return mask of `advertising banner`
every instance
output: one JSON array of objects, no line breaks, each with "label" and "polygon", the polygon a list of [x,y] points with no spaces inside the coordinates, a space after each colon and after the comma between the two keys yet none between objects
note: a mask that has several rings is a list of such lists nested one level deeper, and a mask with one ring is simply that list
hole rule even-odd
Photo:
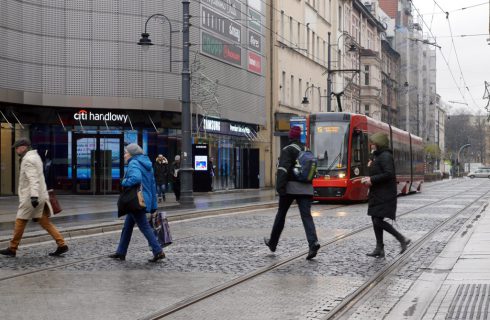
[{"label": "advertising banner", "polygon": [[203,53],[210,55],[225,62],[233,64],[239,66],[242,64],[241,57],[241,48],[235,45],[227,43],[225,41],[213,36],[205,31],[201,31],[201,41],[202,45],[201,48]]},{"label": "advertising banner", "polygon": [[247,56],[248,58],[248,70],[255,73],[261,74],[262,72],[262,57],[258,55],[253,52],[249,51]]},{"label": "advertising banner", "polygon": [[207,29],[235,42],[240,43],[241,41],[241,28],[240,24],[236,23],[213,11],[203,6],[202,9],[202,26]]}]

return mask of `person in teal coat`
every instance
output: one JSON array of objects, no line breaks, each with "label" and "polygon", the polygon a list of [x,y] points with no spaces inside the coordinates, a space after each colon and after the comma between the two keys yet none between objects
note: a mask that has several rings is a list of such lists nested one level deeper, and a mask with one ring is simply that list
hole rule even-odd
[{"label": "person in teal coat", "polygon": [[153,252],[153,258],[148,262],[156,262],[166,257],[163,250],[155,236],[146,216],[146,213],[154,213],[157,209],[156,185],[154,177],[153,166],[150,160],[144,153],[142,149],[139,145],[133,143],[126,146],[124,152],[124,158],[128,165],[127,171],[121,184],[125,188],[141,185],[146,208],[138,212],[132,212],[127,214],[121,235],[120,241],[117,249],[115,253],[108,257],[120,260],[125,260],[127,251],[131,238],[134,225],[136,224],[147,240]]}]

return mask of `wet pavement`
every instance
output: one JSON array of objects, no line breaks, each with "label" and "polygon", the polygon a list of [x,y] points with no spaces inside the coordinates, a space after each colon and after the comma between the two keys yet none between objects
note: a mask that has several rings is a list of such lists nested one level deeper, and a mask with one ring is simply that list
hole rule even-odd
[{"label": "wet pavement", "polygon": [[[264,209],[170,222],[174,243],[165,250],[167,259],[154,265],[145,261],[152,256],[147,244],[139,231],[135,230],[126,261],[115,261],[106,257],[115,250],[121,232],[113,232],[70,239],[68,243],[71,249],[66,257],[57,259],[46,255],[54,246],[53,242],[21,246],[16,258],[0,257],[0,291],[8,293],[0,295],[0,313],[3,319],[139,319],[211,288],[307,250],[307,243],[297,208],[291,208],[276,252],[272,253],[263,245],[262,238],[270,233],[276,209]],[[166,317],[172,319],[323,319],[325,314],[398,255],[399,245],[389,234],[385,236],[386,259],[373,259],[365,255],[375,244],[372,229],[367,230],[324,247],[313,261],[306,261],[303,256],[260,276]],[[352,315],[352,319],[383,319],[387,314],[394,319],[402,319],[420,308],[410,293],[424,277],[440,278],[439,274],[453,274],[458,281],[447,285],[471,285],[466,275],[469,267],[461,263],[471,255],[460,253],[466,247],[478,248],[470,257],[482,259],[486,233],[474,239],[481,222],[481,233],[490,223],[482,217],[475,220],[475,212],[490,199],[485,195],[490,186],[490,180],[469,180],[449,181],[428,186],[422,193],[399,198],[398,213],[414,211],[397,219],[397,228],[412,239],[416,240],[449,216],[468,205],[468,209],[450,225],[446,227],[412,257],[408,266],[384,284],[385,288],[359,309],[359,313]],[[313,204],[312,211],[321,243],[370,223],[365,203],[346,206]],[[437,290],[418,299],[442,302],[438,305],[450,305],[453,300]],[[246,195],[240,194],[222,196],[224,201]],[[465,287],[458,287],[453,292],[464,292]],[[461,259],[460,269],[451,267],[457,265]],[[437,262],[441,267],[431,270]],[[467,219],[473,226],[468,228]],[[252,193],[249,198],[258,197]],[[461,247],[461,241],[468,245]]]}]

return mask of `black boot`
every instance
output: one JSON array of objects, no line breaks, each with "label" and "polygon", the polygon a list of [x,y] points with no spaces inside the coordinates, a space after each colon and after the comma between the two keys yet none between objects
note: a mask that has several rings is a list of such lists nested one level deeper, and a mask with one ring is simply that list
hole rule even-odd
[{"label": "black boot", "polygon": [[268,239],[264,237],[264,243],[268,248],[269,246],[269,248],[271,252],[275,252],[276,251],[276,247],[275,246],[271,246],[270,243],[270,239]]},{"label": "black boot", "polygon": [[366,253],[366,255],[372,257],[381,258],[385,257],[384,246],[383,244],[377,244],[376,247],[373,252],[369,253]]},{"label": "black boot", "polygon": [[51,256],[55,256],[58,257],[65,253],[69,250],[67,245],[65,245],[57,247],[56,251],[52,252],[47,255]]},{"label": "black boot", "polygon": [[400,243],[401,249],[400,254],[404,253],[410,244],[411,243],[411,239],[403,237],[400,241]]},{"label": "black boot", "polygon": [[151,259],[147,260],[150,262],[154,263],[165,258],[165,255],[163,251],[160,252],[160,253],[156,255]]},{"label": "black boot", "polygon": [[16,255],[16,251],[14,251],[8,247],[8,248],[0,250],[0,254],[3,255],[11,257],[15,257]]},{"label": "black boot", "polygon": [[120,253],[116,253],[109,255],[109,258],[113,258],[112,259],[124,261],[125,259],[125,255],[119,254]]}]

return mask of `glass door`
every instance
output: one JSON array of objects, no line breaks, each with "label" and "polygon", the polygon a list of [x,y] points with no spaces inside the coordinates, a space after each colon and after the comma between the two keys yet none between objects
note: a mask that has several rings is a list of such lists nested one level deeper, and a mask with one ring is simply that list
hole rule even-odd
[{"label": "glass door", "polygon": [[73,156],[72,165],[73,193],[96,194],[119,193],[121,177],[123,170],[123,135],[78,134],[73,134],[72,153]]}]

